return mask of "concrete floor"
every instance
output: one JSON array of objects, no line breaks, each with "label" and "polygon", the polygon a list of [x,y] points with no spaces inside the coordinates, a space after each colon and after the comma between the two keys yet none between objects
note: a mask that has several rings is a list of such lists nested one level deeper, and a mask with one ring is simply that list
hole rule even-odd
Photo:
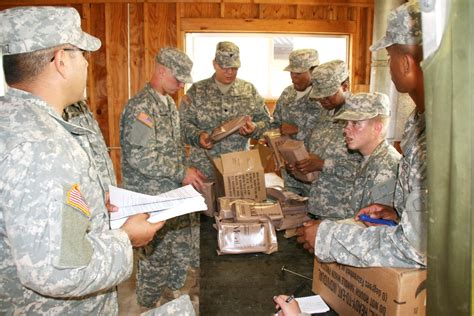
[{"label": "concrete floor", "polygon": [[212,226],[214,220],[210,218],[201,216],[201,284],[200,307],[201,315],[270,315],[275,311],[272,297],[277,294],[292,293],[302,282],[306,285],[300,296],[312,295],[311,288],[311,281],[285,272],[281,272],[282,266],[306,276],[312,278],[313,256],[307,252],[296,242],[295,238],[287,239],[283,237],[283,232],[278,232],[278,251],[270,255],[262,254],[217,255],[217,232]]},{"label": "concrete floor", "polygon": [[[217,232],[212,226],[214,219],[201,215],[201,269],[200,316],[217,315],[273,315],[274,311],[273,296],[279,294],[291,294],[299,285],[304,284],[304,288],[298,296],[313,295],[310,281],[281,270],[283,264],[288,269],[312,278],[313,256],[306,251],[296,242],[295,238],[286,239],[282,232],[278,232],[278,251],[270,255],[262,254],[217,255]],[[134,274],[130,279],[119,286],[119,300],[120,316],[137,315],[144,311],[136,303]],[[335,315],[333,312],[326,315]]]}]

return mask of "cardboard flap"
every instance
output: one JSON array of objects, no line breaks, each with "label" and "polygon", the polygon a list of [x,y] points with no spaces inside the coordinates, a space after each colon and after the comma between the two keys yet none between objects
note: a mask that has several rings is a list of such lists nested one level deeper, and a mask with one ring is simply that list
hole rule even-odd
[{"label": "cardboard flap", "polygon": [[252,171],[258,171],[263,169],[263,167],[260,160],[260,156],[258,150],[248,150],[250,151],[239,152],[235,152],[221,155],[222,165],[223,169],[223,173],[236,173]]},{"label": "cardboard flap", "polygon": [[213,167],[221,174],[223,174],[223,164],[221,158],[216,158],[212,160],[211,159]]}]

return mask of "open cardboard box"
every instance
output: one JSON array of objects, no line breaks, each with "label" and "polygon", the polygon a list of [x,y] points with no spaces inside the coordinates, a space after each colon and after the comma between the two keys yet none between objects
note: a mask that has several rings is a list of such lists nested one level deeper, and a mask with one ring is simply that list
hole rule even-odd
[{"label": "open cardboard box", "polygon": [[248,198],[260,202],[266,200],[266,193],[264,173],[258,150],[243,151],[222,154],[220,158],[213,159],[213,164],[215,168],[217,180],[216,189],[217,195],[221,196],[241,198]]},{"label": "open cardboard box", "polygon": [[415,315],[426,315],[426,270],[420,269],[373,268],[359,268],[333,263],[322,263],[315,259],[313,277],[313,291],[321,296],[328,305],[340,315],[392,315],[396,316]]}]

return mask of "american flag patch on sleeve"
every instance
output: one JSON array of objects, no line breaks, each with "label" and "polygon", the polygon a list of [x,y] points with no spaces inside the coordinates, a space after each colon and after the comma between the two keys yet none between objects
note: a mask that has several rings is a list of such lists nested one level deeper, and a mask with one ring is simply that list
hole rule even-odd
[{"label": "american flag patch on sleeve", "polygon": [[140,112],[138,116],[137,115],[137,120],[144,124],[150,128],[152,128],[153,124],[153,121],[151,117],[144,112]]},{"label": "american flag patch on sleeve", "polygon": [[80,191],[79,186],[75,183],[67,193],[67,199],[66,203],[72,206],[80,211],[88,218],[90,218],[90,211],[88,206]]}]

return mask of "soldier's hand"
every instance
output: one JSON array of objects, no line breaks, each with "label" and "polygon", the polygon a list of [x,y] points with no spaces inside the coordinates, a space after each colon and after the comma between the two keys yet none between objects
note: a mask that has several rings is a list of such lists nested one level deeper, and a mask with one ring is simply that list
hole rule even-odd
[{"label": "soldier's hand", "polygon": [[[377,204],[372,204],[359,210],[355,217],[355,220],[360,221],[359,216],[363,214],[370,216],[372,218],[383,219],[395,221],[398,219],[398,214],[393,207],[386,205],[375,203]],[[381,224],[365,222],[363,223],[367,226],[376,226]]]},{"label": "soldier's hand", "polygon": [[281,126],[280,127],[280,133],[283,135],[291,136],[297,134],[299,130],[298,127],[298,126],[291,124],[283,122]]},{"label": "soldier's hand", "polygon": [[119,210],[120,209],[116,206],[110,203],[110,196],[109,192],[106,192],[105,201],[106,207],[109,213],[110,212],[115,212]]},{"label": "soldier's hand", "polygon": [[256,124],[252,122],[252,120],[250,116],[246,116],[246,122],[239,130],[239,134],[243,136],[248,136],[252,134],[255,130],[256,128]]},{"label": "soldier's hand", "polygon": [[151,223],[147,221],[149,214],[135,214],[137,215],[130,216],[124,224],[121,229],[126,232],[130,240],[133,247],[140,247],[144,246],[150,242],[153,238],[156,232],[161,229],[165,225],[165,221],[155,223]]},{"label": "soldier's hand", "polygon": [[213,144],[209,137],[208,133],[206,132],[204,132],[199,135],[199,144],[202,148],[207,149],[211,149],[213,146]]},{"label": "soldier's hand", "polygon": [[202,172],[194,167],[191,167],[186,170],[186,172],[185,176],[182,182],[183,185],[186,185],[191,184],[195,189],[200,190],[203,188],[203,184],[204,182],[207,178]]},{"label": "soldier's hand", "polygon": [[321,171],[324,165],[324,160],[319,157],[319,156],[314,154],[310,154],[309,158],[298,161],[295,164],[295,168],[302,173],[305,174],[316,171]]},{"label": "soldier's hand", "polygon": [[297,170],[296,169],[294,165],[289,163],[285,161],[285,167],[288,172],[293,173]]},{"label": "soldier's hand", "polygon": [[296,316],[301,314],[301,311],[298,302],[294,299],[289,302],[285,302],[288,298],[288,296],[284,295],[277,295],[279,296],[274,296],[273,299],[276,305],[275,307],[276,309],[280,308],[280,310],[278,313],[279,316],[283,315],[284,316]]},{"label": "soldier's hand", "polygon": [[311,253],[314,253],[315,243],[318,228],[321,221],[319,220],[310,220],[312,221],[305,222],[303,227],[298,228],[296,233],[297,237],[297,242],[303,244],[303,247]]}]

